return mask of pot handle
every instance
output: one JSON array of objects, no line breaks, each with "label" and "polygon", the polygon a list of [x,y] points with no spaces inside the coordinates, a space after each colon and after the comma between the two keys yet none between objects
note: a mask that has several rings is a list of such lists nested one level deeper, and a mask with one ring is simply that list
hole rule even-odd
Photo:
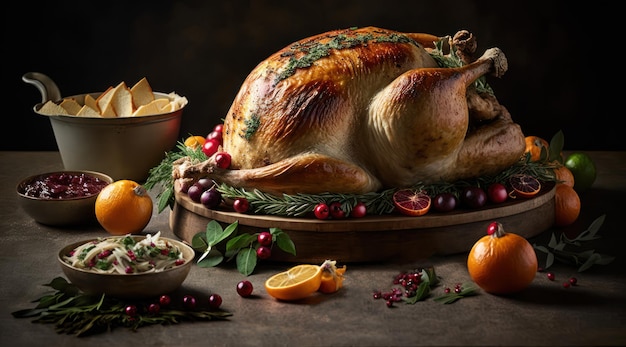
[{"label": "pot handle", "polygon": [[44,74],[37,72],[27,72],[22,76],[22,80],[27,83],[34,85],[40,92],[42,97],[42,104],[49,100],[56,101],[61,100],[61,94],[59,89],[55,82],[51,78]]}]

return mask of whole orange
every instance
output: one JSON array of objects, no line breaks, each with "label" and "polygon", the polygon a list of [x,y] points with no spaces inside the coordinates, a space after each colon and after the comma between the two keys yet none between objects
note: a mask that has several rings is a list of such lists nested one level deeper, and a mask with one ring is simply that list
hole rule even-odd
[{"label": "whole orange", "polygon": [[[534,162],[539,161],[543,159],[546,159],[548,154],[549,144],[546,140],[540,137],[531,135],[525,137],[525,142],[526,146],[525,153],[530,153],[530,160]],[[542,150],[545,151],[545,156],[546,157],[542,158]]]},{"label": "whole orange", "polygon": [[571,187],[574,187],[575,181],[574,176],[570,169],[563,165],[559,165],[558,167],[554,169],[555,177],[558,182],[556,183],[559,184],[563,184],[567,185]]},{"label": "whole orange", "polygon": [[153,203],[151,198],[145,188],[137,182],[130,180],[118,180],[108,185],[98,194],[95,204],[95,211],[96,217],[101,226],[109,233],[116,236],[121,235],[140,233],[147,225],[152,217],[153,209]]},{"label": "whole orange", "polygon": [[555,226],[561,227],[573,224],[577,219],[579,215],[581,207],[581,202],[578,193],[570,186],[563,184],[557,184],[555,191]]},{"label": "whole orange", "polygon": [[487,235],[479,239],[473,246],[468,255],[467,264],[469,275],[476,284],[488,293],[501,295],[516,293],[528,287],[535,277],[538,267],[538,262],[536,254],[533,248],[525,238],[514,233],[506,233],[501,223],[497,222],[491,222],[487,229]]}]

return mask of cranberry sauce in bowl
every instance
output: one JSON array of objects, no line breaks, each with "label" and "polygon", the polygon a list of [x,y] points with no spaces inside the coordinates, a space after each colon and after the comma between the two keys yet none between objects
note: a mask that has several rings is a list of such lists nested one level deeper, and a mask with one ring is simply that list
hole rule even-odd
[{"label": "cranberry sauce in bowl", "polygon": [[107,185],[113,182],[112,178],[105,174],[93,171],[81,170],[71,171],[67,170],[40,174],[28,177],[19,182],[16,189],[20,206],[29,216],[39,223],[54,226],[73,226],[98,223],[95,217],[95,201],[100,191]]},{"label": "cranberry sauce in bowl", "polygon": [[82,198],[98,194],[105,186],[109,184],[109,180],[84,172],[55,172],[53,173],[43,174],[34,176],[31,181],[24,183],[22,193],[27,196],[42,199],[65,199]]}]

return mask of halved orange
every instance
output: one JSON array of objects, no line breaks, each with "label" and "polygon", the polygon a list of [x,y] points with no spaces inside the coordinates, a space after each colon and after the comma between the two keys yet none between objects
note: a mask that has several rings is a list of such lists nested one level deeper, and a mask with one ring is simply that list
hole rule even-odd
[{"label": "halved orange", "polygon": [[509,185],[511,186],[512,190],[509,195],[513,198],[517,197],[530,198],[538,194],[541,189],[541,184],[539,180],[534,177],[530,175],[524,174],[514,174],[509,179]]},{"label": "halved orange", "polygon": [[267,279],[265,283],[266,292],[271,296],[277,299],[288,301],[302,299],[310,295],[318,290],[321,284],[322,276],[322,269],[319,265],[307,264],[301,264],[293,267],[286,271],[274,275]]},{"label": "halved orange", "polygon": [[402,189],[397,191],[393,195],[393,202],[396,208],[403,214],[410,216],[420,216],[425,214],[429,211],[431,204],[431,197],[425,192],[412,189]]}]

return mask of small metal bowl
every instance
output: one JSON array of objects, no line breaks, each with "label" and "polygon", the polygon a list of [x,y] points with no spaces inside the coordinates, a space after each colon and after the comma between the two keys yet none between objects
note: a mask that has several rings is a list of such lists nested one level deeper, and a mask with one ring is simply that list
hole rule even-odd
[{"label": "small metal bowl", "polygon": [[[97,295],[104,294],[114,297],[123,298],[152,298],[164,294],[169,294],[180,287],[188,275],[194,260],[195,254],[194,250],[183,242],[168,238],[159,237],[177,246],[181,251],[185,260],[184,264],[158,272],[149,272],[130,274],[108,273],[99,273],[74,267],[63,260],[63,257],[79,246],[97,239],[93,239],[76,242],[62,248],[57,255],[57,259],[68,280],[85,294]],[[146,236],[131,236],[138,241]]]},{"label": "small metal bowl", "polygon": [[109,176],[99,172],[84,170],[64,170],[33,175],[24,179],[17,184],[16,190],[20,207],[31,217],[36,221],[42,224],[54,226],[77,226],[97,223],[95,212],[95,204],[97,196],[101,189],[90,195],[86,195],[81,197],[67,198],[58,198],[36,197],[28,195],[25,193],[36,181],[52,175],[67,174],[76,176],[81,175],[87,175],[104,182],[109,185],[114,180]]}]

